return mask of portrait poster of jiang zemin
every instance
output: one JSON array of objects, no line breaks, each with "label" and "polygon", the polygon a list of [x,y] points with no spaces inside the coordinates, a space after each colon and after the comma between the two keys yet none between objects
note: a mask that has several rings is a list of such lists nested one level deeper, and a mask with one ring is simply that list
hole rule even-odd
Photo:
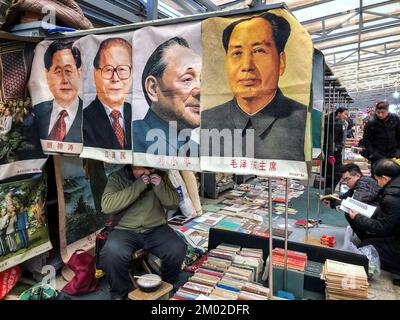
[{"label": "portrait poster of jiang zemin", "polygon": [[133,164],[138,165],[156,167],[163,169],[170,169],[200,171],[198,154],[199,144],[200,109],[201,48],[201,22],[154,27],[146,27],[136,31],[133,38],[133,117],[132,126],[133,136],[132,140]]},{"label": "portrait poster of jiang zemin", "polygon": [[201,170],[306,179],[307,175],[306,161],[311,158],[309,108],[312,71],[313,44],[309,35],[297,20],[283,8],[266,12],[230,18],[211,18],[202,22],[203,65],[201,97]]},{"label": "portrait poster of jiang zemin", "polygon": [[35,50],[35,55],[29,85],[32,96],[36,126],[41,143],[43,151],[48,154],[80,154],[82,150],[82,106],[81,91],[82,69],[81,56],[78,42],[62,40],[55,40],[53,41],[43,41],[38,44]]},{"label": "portrait poster of jiang zemin", "polygon": [[132,85],[132,76],[135,71],[132,67],[132,40],[133,32],[128,33],[107,35],[89,35],[80,39],[80,44],[82,57],[83,87],[83,151],[80,156],[110,163],[132,163],[131,129],[132,115],[131,97]]}]

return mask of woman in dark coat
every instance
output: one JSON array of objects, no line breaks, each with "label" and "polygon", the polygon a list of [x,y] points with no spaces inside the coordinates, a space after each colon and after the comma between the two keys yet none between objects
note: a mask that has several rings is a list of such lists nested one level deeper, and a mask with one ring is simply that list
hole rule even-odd
[{"label": "woman in dark coat", "polygon": [[378,194],[378,205],[371,219],[354,211],[350,210],[349,215],[354,221],[354,227],[357,228],[357,234],[361,239],[361,243],[358,247],[369,245],[374,245],[379,254],[382,269],[396,274],[400,275],[400,166],[394,160],[388,159],[381,159],[374,165],[374,175],[378,183],[382,188]]}]

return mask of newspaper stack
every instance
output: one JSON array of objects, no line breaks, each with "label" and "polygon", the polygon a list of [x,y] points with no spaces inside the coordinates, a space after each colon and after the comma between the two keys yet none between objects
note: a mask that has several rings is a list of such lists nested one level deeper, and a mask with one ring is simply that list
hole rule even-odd
[{"label": "newspaper stack", "polygon": [[326,287],[326,300],[363,300],[368,298],[368,279],[364,267],[340,262],[327,259],[324,266],[321,276],[321,279],[325,281]]}]

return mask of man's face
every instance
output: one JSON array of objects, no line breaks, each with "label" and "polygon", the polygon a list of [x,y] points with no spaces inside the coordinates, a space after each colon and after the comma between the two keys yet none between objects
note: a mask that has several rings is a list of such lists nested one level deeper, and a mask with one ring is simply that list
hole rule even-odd
[{"label": "man's face", "polygon": [[391,179],[390,177],[384,176],[376,176],[375,174],[375,178],[377,182],[380,187],[384,187]]},{"label": "man's face", "polygon": [[244,100],[250,101],[253,99],[261,100],[267,103],[271,100],[277,89],[279,78],[285,71],[285,53],[278,54],[273,37],[270,23],[262,18],[256,18],[236,25],[232,32],[227,51],[226,66],[227,74],[231,89],[234,95],[239,101]]},{"label": "man's face", "polygon": [[60,105],[65,108],[69,107],[71,103],[75,100],[78,94],[80,83],[81,73],[81,69],[77,69],[75,60],[70,49],[63,49],[54,53],[52,60],[52,64],[49,71],[47,73],[47,80],[49,88],[53,95],[56,102]]},{"label": "man's face", "polygon": [[125,66],[131,67],[131,50],[121,45],[114,44],[102,51],[100,58],[100,69],[94,69],[94,76],[97,95],[102,102],[113,109],[119,109],[123,104],[127,95],[130,91],[132,80],[132,72],[127,79],[121,80],[115,71],[110,79],[105,79],[100,70],[106,66],[110,66],[114,68]]},{"label": "man's face", "polygon": [[344,121],[348,120],[348,112],[347,110],[341,113],[338,113],[338,115],[341,120],[346,120]]},{"label": "man's face", "polygon": [[178,121],[178,128],[194,128],[200,126],[200,88],[201,66],[201,57],[191,49],[180,45],[174,45],[165,50],[163,58],[167,65],[164,71],[161,79],[157,79],[158,86],[157,95],[157,102],[152,106],[152,110],[165,120],[170,121]]},{"label": "man's face", "polygon": [[360,177],[361,176],[357,173],[354,175],[352,175],[348,172],[346,172],[342,174],[342,182],[344,182],[350,189],[354,188],[356,184]]},{"label": "man's face", "polygon": [[382,109],[377,109],[375,113],[378,118],[382,120],[386,118],[388,116],[389,112],[388,110]]},{"label": "man's face", "polygon": [[137,180],[139,178],[143,175],[149,175],[153,173],[154,173],[155,170],[152,168],[140,167],[136,166],[132,166],[132,170],[133,174]]}]

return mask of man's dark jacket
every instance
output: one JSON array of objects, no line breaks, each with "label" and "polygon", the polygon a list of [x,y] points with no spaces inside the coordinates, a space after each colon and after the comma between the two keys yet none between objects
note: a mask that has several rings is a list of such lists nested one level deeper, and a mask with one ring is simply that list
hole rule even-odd
[{"label": "man's dark jacket", "polygon": [[361,176],[353,188],[349,189],[347,192],[340,196],[342,200],[348,197],[352,197],[356,200],[372,205],[376,204],[378,193],[380,188],[376,181],[372,177],[368,176]]},{"label": "man's dark jacket", "polygon": [[83,110],[83,144],[87,147],[94,147],[108,149],[118,149],[131,150],[131,123],[132,115],[131,104],[125,102],[123,107],[124,119],[124,135],[125,141],[124,146],[122,149],[116,137],[108,116],[103,105],[97,97],[90,104],[90,105]]},{"label": "man's dark jacket", "polygon": [[366,149],[364,155],[373,162],[383,158],[400,157],[400,121],[399,117],[393,114],[389,114],[387,119],[383,121],[375,116],[372,120],[368,121],[364,128],[363,143]]},{"label": "man's dark jacket", "polygon": [[[53,108],[53,104],[54,100],[44,101],[39,104],[34,106],[34,111],[36,124],[38,129],[40,139],[47,140],[48,138],[48,132],[50,123],[51,113]],[[79,98],[78,110],[75,118],[71,126],[63,140],[65,142],[82,143],[82,100]]]},{"label": "man's dark jacket", "polygon": [[[198,157],[198,144],[192,140],[186,139],[189,141],[178,141],[178,139],[173,141],[169,139],[170,129],[168,122],[162,119],[150,109],[149,109],[144,118],[139,120],[134,120],[132,125],[133,135],[133,151],[139,153],[146,153],[151,145],[155,143],[153,140],[149,141],[146,140],[146,136],[149,131],[153,129],[157,129],[162,131],[165,137],[157,137],[156,142],[159,143],[165,143],[166,149],[164,153],[157,149],[155,155],[174,156],[178,156],[178,153],[181,147],[187,142],[191,148],[191,153],[185,153],[185,156]],[[177,132],[175,137],[179,138],[179,132]],[[161,138],[161,141],[157,140]]]},{"label": "man's dark jacket", "polygon": [[[343,122],[339,119],[335,117],[332,112],[329,116],[325,116],[324,123],[324,146],[323,152],[326,153],[326,157],[331,156],[335,156],[335,154],[341,154],[342,150],[344,146],[344,131]],[[327,133],[329,129],[329,134]]]},{"label": "man's dark jacket", "polygon": [[[293,160],[298,161],[305,161],[304,147],[307,107],[299,103],[284,96],[280,90],[278,89],[272,101],[261,110],[255,114],[251,116],[244,112],[239,106],[235,98],[225,103],[214,108],[203,111],[201,117],[201,129],[216,129],[220,132],[224,129],[228,129],[232,135],[232,141],[234,136],[233,129],[242,129],[242,156],[246,157],[246,142],[245,129],[254,129],[254,158],[259,159]],[[223,141],[221,141],[221,152],[220,156],[230,156],[224,153],[224,148]],[[211,150],[202,149],[200,155],[207,156]],[[204,143],[201,139],[201,149]],[[231,156],[235,156],[232,149]],[[238,143],[234,140],[233,145]],[[203,131],[201,137],[203,139]]]},{"label": "man's dark jacket", "polygon": [[393,237],[400,255],[400,176],[391,179],[378,193],[378,206],[371,218],[366,217],[360,214],[356,215],[354,219],[354,222],[357,227],[368,233],[373,237],[382,238]]}]

